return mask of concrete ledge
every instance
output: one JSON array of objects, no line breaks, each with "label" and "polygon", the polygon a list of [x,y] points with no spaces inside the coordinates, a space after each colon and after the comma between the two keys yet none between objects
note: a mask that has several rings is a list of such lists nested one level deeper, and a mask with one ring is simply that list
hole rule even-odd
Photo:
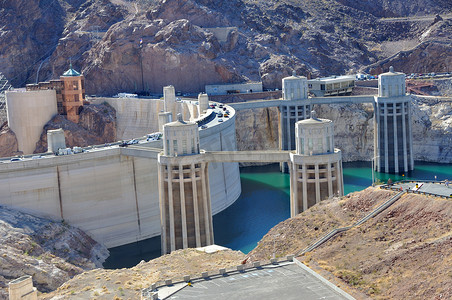
[{"label": "concrete ledge", "polygon": [[[180,283],[173,285],[165,288],[165,289],[158,291],[157,292],[158,298],[154,298],[157,299],[162,300],[167,298],[184,288],[189,284],[186,283]],[[153,299],[152,297],[151,299]]]},{"label": "concrete ledge", "polygon": [[229,248],[214,244],[203,247],[199,247],[195,249],[198,251],[202,251],[209,254],[214,253],[219,251],[230,250],[230,248]]}]

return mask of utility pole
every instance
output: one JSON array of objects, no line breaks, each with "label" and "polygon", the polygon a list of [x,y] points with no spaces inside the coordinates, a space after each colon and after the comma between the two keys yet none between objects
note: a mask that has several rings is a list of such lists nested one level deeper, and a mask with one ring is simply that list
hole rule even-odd
[{"label": "utility pole", "polygon": [[143,69],[142,52],[143,41],[141,37],[139,45],[140,66],[141,68],[141,75],[142,91],[143,96],[145,93],[144,80]]}]

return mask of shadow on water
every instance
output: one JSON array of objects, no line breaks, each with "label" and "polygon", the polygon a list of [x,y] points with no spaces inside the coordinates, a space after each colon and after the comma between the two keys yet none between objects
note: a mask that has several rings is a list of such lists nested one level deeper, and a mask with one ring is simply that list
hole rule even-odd
[{"label": "shadow on water", "polygon": [[[273,226],[290,217],[290,206],[289,202],[290,190],[289,175],[280,173],[278,164],[241,168],[241,175],[242,193],[235,203],[220,213],[213,217],[215,243],[229,248],[247,253],[255,247],[257,243]],[[110,256],[104,264],[105,268],[116,268],[131,267],[143,260],[147,261],[160,256],[160,236],[146,240],[110,249]],[[389,178],[394,181],[406,179],[431,180],[443,180],[447,179],[452,180],[452,164],[446,164],[415,162],[415,170],[406,174],[387,174],[374,172],[375,178],[385,183]],[[362,190],[371,185],[372,177],[371,162],[351,162],[343,164],[344,184],[344,194]]]}]

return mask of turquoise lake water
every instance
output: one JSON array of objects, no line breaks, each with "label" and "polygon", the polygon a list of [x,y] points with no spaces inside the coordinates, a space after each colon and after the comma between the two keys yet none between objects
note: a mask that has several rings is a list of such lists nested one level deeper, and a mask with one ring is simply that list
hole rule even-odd
[{"label": "turquoise lake water", "polygon": [[[290,217],[290,209],[289,200],[290,194],[289,175],[280,173],[278,163],[273,165],[241,168],[241,175],[242,193],[235,203],[222,212],[213,217],[215,243],[229,248],[247,253],[253,249],[261,238],[273,227],[280,222]],[[109,249],[110,256],[104,264],[104,268],[120,268],[134,266],[142,260],[146,261],[160,256],[160,237],[155,237],[147,240]],[[407,174],[399,175],[379,173],[375,172],[375,177],[385,183],[389,177],[393,181],[407,179],[430,180],[442,180],[447,179],[452,180],[452,164],[444,164],[416,162],[414,171]],[[356,191],[362,190],[371,185],[372,172],[370,162],[343,163],[344,187],[345,194]]]}]

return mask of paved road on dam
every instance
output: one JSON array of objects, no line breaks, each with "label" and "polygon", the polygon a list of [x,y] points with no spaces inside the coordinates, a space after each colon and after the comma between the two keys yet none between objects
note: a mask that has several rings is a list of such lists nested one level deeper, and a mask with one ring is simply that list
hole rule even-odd
[{"label": "paved road on dam", "polygon": [[[194,282],[191,286],[186,286],[180,290],[165,299],[214,299],[218,300],[243,299],[247,300],[254,299],[303,299],[307,300],[320,299],[355,299],[342,291],[342,295],[334,290],[331,285],[327,284],[294,262],[289,262],[276,265],[269,265],[258,268],[249,269],[244,272],[238,272],[227,275]],[[165,292],[165,288],[159,288],[159,299],[164,299]]]}]

